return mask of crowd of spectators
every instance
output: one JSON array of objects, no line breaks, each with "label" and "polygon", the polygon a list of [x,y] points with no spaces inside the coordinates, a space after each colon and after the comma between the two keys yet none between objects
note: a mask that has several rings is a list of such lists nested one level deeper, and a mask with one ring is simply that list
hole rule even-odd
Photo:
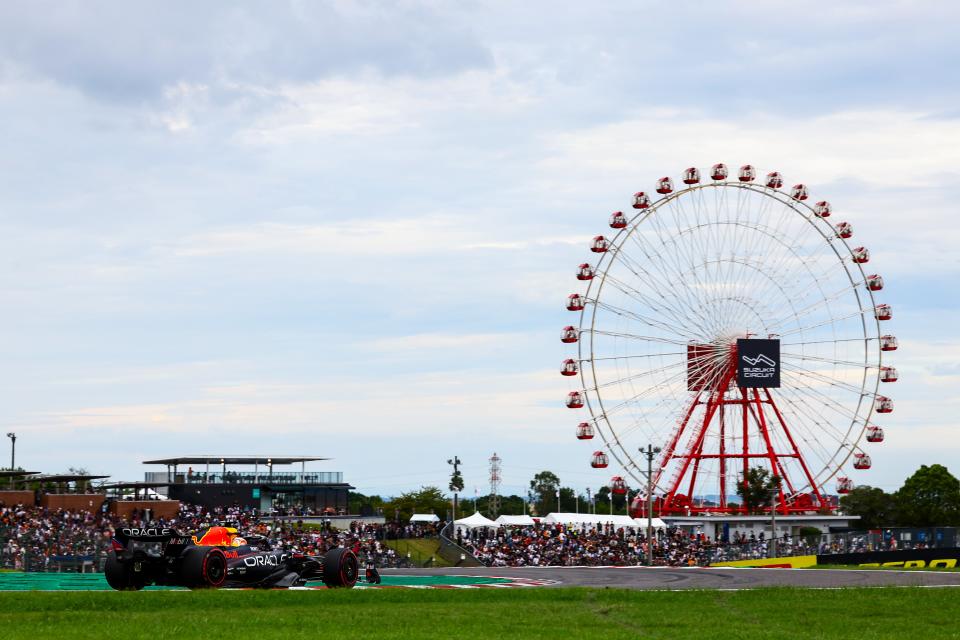
[{"label": "crowd of spectators", "polygon": [[313,555],[320,555],[332,548],[341,546],[353,549],[361,563],[372,562],[381,567],[407,566],[410,561],[385,544],[384,540],[403,537],[423,537],[437,534],[434,525],[365,524],[352,522],[347,530],[341,531],[333,527],[330,520],[323,520],[318,524],[305,522],[303,518],[312,514],[293,510],[272,513],[270,519],[262,519],[254,512],[233,508],[210,511],[196,506],[182,504],[176,518],[145,521],[143,513],[134,513],[131,517],[122,519],[105,512],[50,510],[39,507],[18,505],[11,507],[0,506],[0,568],[32,571],[81,570],[98,570],[109,550],[114,530],[120,526],[169,526],[188,534],[197,534],[214,525],[234,526],[243,533],[262,534],[278,548]]},{"label": "crowd of spectators", "polygon": [[[646,564],[648,540],[644,529],[629,529],[590,525],[570,526],[556,524],[506,528],[502,527],[496,530],[474,529],[466,536],[458,535],[461,545],[486,566],[625,566]],[[691,566],[705,563],[717,544],[702,534],[689,534],[677,528],[667,531],[661,530],[652,537],[654,565]]]}]

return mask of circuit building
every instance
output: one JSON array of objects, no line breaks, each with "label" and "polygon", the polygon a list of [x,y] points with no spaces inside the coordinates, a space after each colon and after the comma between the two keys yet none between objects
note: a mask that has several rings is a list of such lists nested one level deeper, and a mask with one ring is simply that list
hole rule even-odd
[{"label": "circuit building", "polygon": [[[155,487],[158,494],[169,499],[210,508],[237,506],[269,512],[272,508],[301,507],[332,514],[346,514],[348,509],[348,492],[354,487],[343,481],[343,472],[306,470],[306,463],[331,460],[323,457],[235,456],[211,455],[207,456],[187,456],[143,461],[148,465],[162,465],[166,470],[145,472],[145,484]],[[300,470],[289,470],[289,466],[298,465]]]}]

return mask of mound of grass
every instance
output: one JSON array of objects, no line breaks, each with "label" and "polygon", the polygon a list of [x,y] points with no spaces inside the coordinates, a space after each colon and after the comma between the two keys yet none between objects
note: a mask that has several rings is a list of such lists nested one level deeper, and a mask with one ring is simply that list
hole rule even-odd
[{"label": "mound of grass", "polygon": [[113,593],[108,592],[0,593],[0,628],[7,639],[122,637],[126,640],[176,638],[381,638],[514,638],[601,637],[606,639],[759,638],[955,638],[959,600],[954,589],[891,588],[830,590],[768,589],[745,591],[642,591],[577,588],[514,588],[481,590],[451,590],[218,591]]},{"label": "mound of grass", "polygon": [[433,562],[428,566],[441,567],[447,567],[452,565],[439,555],[440,544],[438,539],[423,538],[421,539],[411,539],[389,540],[385,541],[386,545],[392,548],[401,556],[406,556],[409,552],[412,563],[417,566],[426,566],[430,559],[433,558]]}]

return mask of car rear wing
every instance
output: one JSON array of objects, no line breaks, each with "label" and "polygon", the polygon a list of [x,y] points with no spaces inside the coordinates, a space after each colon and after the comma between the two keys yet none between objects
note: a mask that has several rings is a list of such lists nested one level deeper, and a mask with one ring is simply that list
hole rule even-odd
[{"label": "car rear wing", "polygon": [[129,540],[135,540],[149,542],[164,542],[177,544],[181,537],[185,540],[180,544],[185,544],[188,537],[173,528],[165,527],[150,527],[144,528],[126,527],[122,527],[115,530],[114,538],[120,543],[125,546]]}]

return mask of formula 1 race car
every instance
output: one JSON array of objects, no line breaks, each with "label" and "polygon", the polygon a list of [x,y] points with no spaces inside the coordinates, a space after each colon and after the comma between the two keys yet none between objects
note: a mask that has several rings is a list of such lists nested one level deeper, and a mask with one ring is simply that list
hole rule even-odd
[{"label": "formula 1 race car", "polygon": [[350,549],[336,548],[319,557],[274,550],[267,539],[261,536],[249,536],[244,540],[233,527],[211,527],[199,538],[185,535],[172,528],[120,528],[115,533],[105,567],[105,577],[111,587],[118,590],[138,590],[148,585],[184,586],[192,589],[228,587],[239,588],[285,588],[303,586],[309,581],[321,580],[329,587],[353,588],[358,579],[359,565],[356,555]]}]

